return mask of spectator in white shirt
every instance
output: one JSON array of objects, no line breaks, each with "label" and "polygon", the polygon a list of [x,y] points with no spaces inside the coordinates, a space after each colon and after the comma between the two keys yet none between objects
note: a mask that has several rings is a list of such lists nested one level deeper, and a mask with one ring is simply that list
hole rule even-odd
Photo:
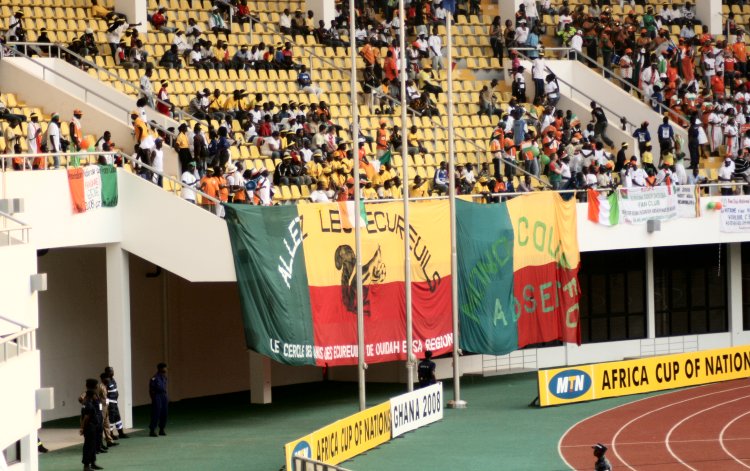
[{"label": "spectator in white shirt", "polygon": [[180,197],[194,204],[196,203],[196,194],[195,189],[199,179],[195,176],[196,168],[196,161],[192,161],[188,164],[188,168],[182,173],[181,178],[182,187]]},{"label": "spectator in white shirt", "polygon": [[311,202],[316,203],[322,203],[330,201],[326,193],[324,183],[322,182],[318,182],[315,190],[310,194],[310,198]]},{"label": "spectator in white shirt", "polygon": [[430,57],[432,57],[432,66],[433,70],[438,70],[443,68],[442,61],[443,54],[442,53],[442,42],[441,38],[438,34],[438,30],[437,26],[434,26],[431,34],[428,39],[428,44]]},{"label": "spectator in white shirt", "polygon": [[289,9],[285,8],[279,17],[279,27],[280,31],[284,34],[292,34],[291,28],[292,26],[292,18]]}]

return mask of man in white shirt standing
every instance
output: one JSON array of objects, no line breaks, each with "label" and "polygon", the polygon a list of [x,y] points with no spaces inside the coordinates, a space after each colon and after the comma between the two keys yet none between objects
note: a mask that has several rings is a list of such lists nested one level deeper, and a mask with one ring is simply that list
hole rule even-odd
[{"label": "man in white shirt standing", "polygon": [[269,178],[269,172],[264,166],[260,170],[260,176],[258,179],[256,190],[261,205],[266,206],[272,206],[272,183]]},{"label": "man in white shirt standing", "polygon": [[721,196],[729,196],[733,195],[733,189],[731,184],[733,175],[734,167],[733,163],[730,157],[731,156],[727,156],[722,167],[721,166],[718,172],[718,180],[722,183],[721,190]]},{"label": "man in white shirt standing", "polygon": [[574,57],[568,57],[572,60],[580,59],[582,52],[583,43],[582,30],[578,30],[575,34],[570,40],[570,46],[572,50]]},{"label": "man in white shirt standing", "polygon": [[149,67],[145,70],[144,74],[140,79],[140,83],[141,91],[143,95],[148,101],[148,103],[151,108],[155,108],[154,93],[153,86],[151,80],[153,73],[153,69]]},{"label": "man in white shirt standing", "polygon": [[[58,113],[53,113],[52,117],[47,129],[49,152],[56,154],[62,152],[61,141],[60,118]],[[54,169],[59,169],[60,165],[59,155],[53,155]]]},{"label": "man in white shirt standing", "polygon": [[431,34],[428,39],[429,54],[432,59],[432,66],[433,70],[438,70],[443,69],[442,60],[443,55],[442,52],[442,42],[441,38],[438,34],[438,30],[437,26],[434,26]]},{"label": "man in white shirt standing", "polygon": [[181,178],[182,187],[180,197],[194,204],[196,203],[196,194],[195,189],[199,179],[195,176],[196,166],[196,161],[192,161],[188,164],[188,168],[182,173]]},{"label": "man in white shirt standing", "polygon": [[160,187],[162,187],[163,179],[162,175],[163,173],[163,163],[164,159],[163,150],[163,141],[160,137],[155,140],[155,148],[153,154],[151,165],[154,169],[151,180],[155,184]]},{"label": "man in white shirt standing", "polygon": [[544,80],[547,74],[547,67],[544,59],[545,55],[544,49],[540,49],[538,55],[532,62],[532,77],[535,85],[534,102],[538,98],[543,98],[545,94],[544,87],[545,89],[545,82]]}]

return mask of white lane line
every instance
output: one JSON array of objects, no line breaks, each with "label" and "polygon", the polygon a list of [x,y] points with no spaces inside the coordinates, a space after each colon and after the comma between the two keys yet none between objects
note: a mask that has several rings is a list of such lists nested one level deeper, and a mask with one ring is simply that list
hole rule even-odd
[{"label": "white lane line", "polygon": [[717,408],[732,403],[748,398],[750,395],[746,395],[741,397],[726,401],[698,411],[684,418],[678,422],[670,429],[665,438],[664,442],[671,456],[675,458],[680,464],[693,471],[699,471],[695,468],[694,468],[682,460],[672,449],[670,445],[670,438],[673,432],[685,422],[696,416],[697,416],[703,413]]},{"label": "white lane line", "polygon": [[750,466],[745,463],[728,450],[725,445],[725,442],[730,441],[737,440],[735,439],[725,439],[724,436],[726,431],[731,425],[745,416],[750,415],[750,410],[736,417],[725,425],[725,426],[721,431],[719,438],[719,442],[721,446],[725,453],[731,457],[737,462],[746,468],[750,469]]},{"label": "white lane line", "polygon": [[612,450],[619,461],[621,461],[624,466],[632,471],[637,471],[617,452],[616,445],[617,437],[628,427],[635,422],[653,413],[658,412],[671,407],[698,399],[706,397],[733,391],[750,388],[750,386],[742,386],[740,387],[727,389],[704,394],[679,401],[654,409],[632,419],[622,426],[615,434],[612,440]]}]

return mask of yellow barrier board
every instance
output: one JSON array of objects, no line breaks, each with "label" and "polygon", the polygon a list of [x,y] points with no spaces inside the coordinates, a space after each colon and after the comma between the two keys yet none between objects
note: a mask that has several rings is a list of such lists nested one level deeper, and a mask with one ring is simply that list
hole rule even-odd
[{"label": "yellow barrier board", "polygon": [[391,436],[391,421],[390,400],[358,413],[337,421],[285,445],[285,454],[288,470],[292,469],[291,458],[296,455],[308,457],[332,465],[338,464],[390,440]]},{"label": "yellow barrier board", "polygon": [[632,360],[583,365],[555,369],[539,370],[538,375],[539,401],[541,407],[565,404],[686,387],[749,377],[750,373],[750,345],[738,347],[653,357]]}]

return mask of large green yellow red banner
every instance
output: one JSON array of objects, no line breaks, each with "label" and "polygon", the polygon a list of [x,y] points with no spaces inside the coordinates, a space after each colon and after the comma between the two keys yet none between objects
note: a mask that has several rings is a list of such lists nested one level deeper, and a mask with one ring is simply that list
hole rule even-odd
[{"label": "large green yellow red banner", "polygon": [[528,345],[556,340],[580,343],[577,274],[580,262],[576,228],[576,209],[574,201],[564,201],[555,193],[539,193],[511,199],[507,204],[481,205],[457,200],[458,261],[460,340],[462,349],[470,352],[492,354],[505,354]]},{"label": "large green yellow red banner", "polygon": [[[402,203],[369,203],[357,209],[352,202],[269,207],[228,204],[226,217],[233,249],[248,347],[286,364],[347,365],[357,363],[355,218],[361,217],[365,361],[372,363],[406,359],[405,328],[404,239],[409,240],[414,342],[411,349],[420,358],[427,349],[438,355],[449,352],[453,346],[451,305],[450,212],[447,200],[411,203],[409,228],[405,227]],[[576,281],[579,259],[575,226],[575,206],[550,193],[513,199],[508,203],[485,205],[457,201],[460,323],[462,334],[461,348],[476,353],[506,353],[528,344],[556,340],[578,342],[578,287]]]}]

